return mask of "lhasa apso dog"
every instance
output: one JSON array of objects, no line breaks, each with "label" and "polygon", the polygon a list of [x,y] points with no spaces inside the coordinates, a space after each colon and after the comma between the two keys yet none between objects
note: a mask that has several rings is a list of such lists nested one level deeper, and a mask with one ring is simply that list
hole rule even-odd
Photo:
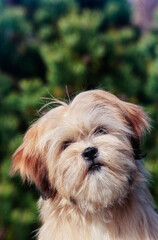
[{"label": "lhasa apso dog", "polygon": [[149,130],[149,120],[141,107],[120,100],[115,96],[102,90],[93,90],[78,94],[72,102],[68,104],[61,102],[59,106],[51,110],[34,123],[25,135],[24,140],[22,144],[15,153],[13,157],[12,172],[19,171],[23,179],[27,178],[30,182],[34,182],[41,192],[42,197],[39,202],[41,217],[43,223],[38,234],[38,240],[158,240],[158,217],[153,205],[151,196],[146,183],[146,174],[141,164],[140,160],[143,156],[140,150],[140,141],[146,130]]}]

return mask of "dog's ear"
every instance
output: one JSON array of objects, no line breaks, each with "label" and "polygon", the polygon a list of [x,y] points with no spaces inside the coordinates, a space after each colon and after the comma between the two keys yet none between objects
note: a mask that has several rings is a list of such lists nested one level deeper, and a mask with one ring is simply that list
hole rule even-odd
[{"label": "dog's ear", "polygon": [[118,108],[119,109],[121,114],[120,117],[123,117],[124,122],[127,124],[131,131],[133,137],[140,140],[143,136],[145,132],[145,131],[150,129],[149,121],[150,123],[150,121],[147,115],[140,106],[123,101],[119,99],[111,93],[100,90],[99,90],[97,95],[97,99],[99,97],[107,103],[111,104],[114,108]]},{"label": "dog's ear", "polygon": [[131,137],[131,144],[133,148],[134,156],[134,158],[138,160],[141,159],[146,156],[146,154],[142,154],[140,147],[140,143],[142,138],[144,135],[146,130],[149,131],[150,129],[150,123],[149,125],[150,120],[146,113],[145,113],[141,107],[134,104],[123,102],[123,109],[124,116],[126,121],[133,133]]},{"label": "dog's ear", "polygon": [[148,116],[147,115],[140,106],[138,106],[134,104],[123,102],[124,110],[124,116],[133,133],[133,137],[139,139],[140,139],[144,136],[146,129],[148,132],[150,128],[149,121],[150,121]]},{"label": "dog's ear", "polygon": [[11,174],[13,174],[17,172],[20,172],[20,176],[21,174],[23,180],[27,179],[30,183],[34,182],[39,190],[40,190],[43,198],[46,199],[54,196],[55,192],[55,191],[50,185],[48,178],[48,174],[45,161],[45,153],[40,151],[38,146],[38,142],[41,134],[39,129],[38,127],[38,123],[35,123],[27,132],[25,136],[22,144],[17,150],[13,156],[12,166],[11,170]]}]

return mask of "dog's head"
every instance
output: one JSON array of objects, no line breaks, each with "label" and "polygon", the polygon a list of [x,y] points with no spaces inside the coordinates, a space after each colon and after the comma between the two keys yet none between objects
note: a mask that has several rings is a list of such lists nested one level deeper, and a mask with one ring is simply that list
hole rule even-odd
[{"label": "dog's head", "polygon": [[133,148],[138,148],[140,139],[144,135],[145,129],[149,129],[148,118],[141,108],[133,104],[123,102],[113,95],[107,92],[100,90],[94,90],[81,93],[69,104],[63,104],[51,110],[32,125],[26,134],[23,143],[15,153],[13,157],[12,171],[15,172],[19,171],[23,179],[27,179],[35,183],[42,193],[43,197],[53,199],[58,197],[66,199],[69,203],[77,205],[80,209],[84,210],[93,211],[102,207],[107,207],[120,202],[126,197],[139,177],[136,161],[139,150]]}]

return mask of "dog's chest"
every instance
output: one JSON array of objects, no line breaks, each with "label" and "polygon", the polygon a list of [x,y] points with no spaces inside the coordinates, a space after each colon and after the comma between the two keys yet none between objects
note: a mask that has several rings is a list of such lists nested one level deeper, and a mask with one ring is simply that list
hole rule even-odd
[{"label": "dog's chest", "polygon": [[48,222],[44,224],[41,229],[38,240],[44,240],[42,239],[53,240],[99,240],[99,239],[106,240],[114,240],[110,238],[107,230],[106,227],[101,224],[97,223],[99,222],[94,222],[89,224],[86,222],[82,225],[78,225],[74,223],[69,224],[66,222],[64,223],[63,221],[61,224],[57,225],[56,224],[54,225],[50,222]]},{"label": "dog's chest", "polygon": [[88,239],[92,240],[96,240],[100,239],[105,240],[111,240],[111,237],[110,239],[109,234],[105,226],[106,225],[99,224],[95,222],[96,223],[92,223],[92,225],[90,227],[90,238]]}]

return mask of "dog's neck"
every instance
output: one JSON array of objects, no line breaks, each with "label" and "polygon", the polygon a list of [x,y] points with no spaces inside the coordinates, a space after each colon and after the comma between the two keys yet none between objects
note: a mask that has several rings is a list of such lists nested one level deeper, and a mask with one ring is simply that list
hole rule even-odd
[{"label": "dog's neck", "polygon": [[[60,199],[60,196],[56,196],[56,199],[53,200],[49,199],[46,201],[40,200],[41,214],[42,219],[44,223],[40,231],[39,240],[44,239],[50,240],[57,239],[53,236],[60,234],[61,238],[56,238],[60,240],[72,239],[81,240],[79,239],[94,240],[98,239],[107,240],[123,240],[121,239],[129,240],[133,239],[138,240],[156,240],[158,235],[158,222],[157,217],[152,205],[150,204],[151,200],[151,196],[146,187],[136,187],[124,201],[122,204],[117,204],[112,207],[108,209],[101,209],[97,212],[93,213],[89,213],[83,214],[78,208],[74,203],[74,205],[66,200]],[[47,236],[47,230],[49,227],[49,236]],[[50,229],[53,231],[50,234]],[[65,231],[62,233],[64,227]],[[74,236],[71,239],[71,235]]]}]

